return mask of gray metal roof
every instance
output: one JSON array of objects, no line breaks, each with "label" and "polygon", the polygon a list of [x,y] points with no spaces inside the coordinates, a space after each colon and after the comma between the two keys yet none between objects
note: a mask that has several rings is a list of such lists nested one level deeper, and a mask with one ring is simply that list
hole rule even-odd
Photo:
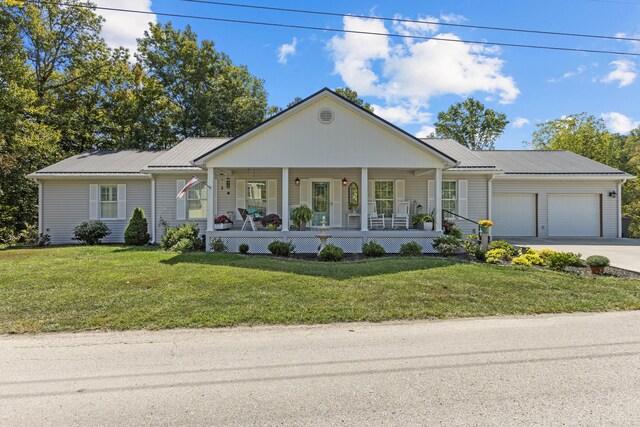
[{"label": "gray metal roof", "polygon": [[82,153],[68,158],[35,172],[32,176],[56,174],[126,174],[137,173],[154,159],[159,156],[161,152],[145,151],[132,151],[128,150],[122,151],[95,150]]},{"label": "gray metal roof", "polygon": [[192,168],[200,170],[200,168],[195,167],[190,163],[195,159],[221,145],[230,139],[226,137],[210,138],[204,137],[198,138],[192,137],[184,140],[169,150],[164,152],[147,165],[147,169],[166,168],[179,168],[181,169]]},{"label": "gray metal roof", "polygon": [[508,174],[530,174],[553,175],[559,174],[566,175],[588,175],[592,174],[605,175],[628,175],[624,172],[569,151],[559,150],[497,150],[475,151],[470,150],[461,144],[449,139],[424,139],[427,143],[457,159],[461,162],[459,166],[449,170],[466,170],[480,168],[494,168]]}]

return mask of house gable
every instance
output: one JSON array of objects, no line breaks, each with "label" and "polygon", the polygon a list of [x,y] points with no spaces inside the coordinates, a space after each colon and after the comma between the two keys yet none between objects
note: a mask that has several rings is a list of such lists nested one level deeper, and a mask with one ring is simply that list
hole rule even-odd
[{"label": "house gable", "polygon": [[[203,166],[235,168],[290,167],[323,167],[438,168],[454,166],[456,161],[376,116],[365,111],[328,90],[323,90],[271,120],[201,157],[194,163]],[[321,115],[325,116],[327,124],[321,120]]]}]

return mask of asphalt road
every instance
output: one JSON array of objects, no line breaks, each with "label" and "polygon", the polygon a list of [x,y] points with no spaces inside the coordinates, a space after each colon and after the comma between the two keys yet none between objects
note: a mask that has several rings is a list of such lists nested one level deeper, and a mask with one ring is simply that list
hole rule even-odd
[{"label": "asphalt road", "polygon": [[0,336],[0,425],[354,425],[638,425],[640,421],[640,312],[611,313],[372,324],[344,324],[321,326],[239,328],[211,330],[189,330]]}]

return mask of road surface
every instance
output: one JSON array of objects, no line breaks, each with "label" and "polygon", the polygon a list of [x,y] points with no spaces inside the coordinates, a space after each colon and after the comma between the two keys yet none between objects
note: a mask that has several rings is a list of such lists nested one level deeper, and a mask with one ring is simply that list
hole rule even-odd
[{"label": "road surface", "polygon": [[369,425],[637,425],[640,421],[640,312],[611,313],[362,324],[186,330],[0,336],[0,426],[9,425]]}]

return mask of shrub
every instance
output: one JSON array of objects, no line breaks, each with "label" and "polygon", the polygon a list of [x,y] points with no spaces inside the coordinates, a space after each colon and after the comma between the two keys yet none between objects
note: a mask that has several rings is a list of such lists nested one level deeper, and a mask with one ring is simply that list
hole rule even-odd
[{"label": "shrub", "polygon": [[431,215],[424,213],[420,213],[415,215],[412,217],[412,225],[416,228],[423,228],[423,224],[426,222],[433,222],[433,218]]},{"label": "shrub", "polygon": [[445,222],[443,225],[443,230],[445,235],[450,235],[455,237],[458,239],[462,239],[462,232],[459,227],[456,226],[455,223],[449,222]]},{"label": "shrub", "polygon": [[[38,229],[37,225],[28,225],[16,236],[10,236],[14,238],[9,238],[7,242],[4,242],[2,238],[0,238],[0,243],[15,244],[21,244],[27,246],[46,246],[50,244],[50,235],[45,233],[38,233]],[[1,236],[4,233],[0,232],[0,233]]]},{"label": "shrub", "polygon": [[319,258],[321,261],[332,262],[336,262],[341,260],[344,255],[344,251],[339,247],[335,245],[331,244],[327,244],[319,253]]},{"label": "shrub", "polygon": [[210,240],[210,247],[213,252],[219,253],[226,252],[228,248],[220,237],[215,237]]},{"label": "shrub", "polygon": [[362,253],[367,257],[380,257],[386,254],[385,249],[374,240],[372,240],[362,245]]},{"label": "shrub", "polygon": [[267,227],[272,226],[274,229],[282,225],[282,221],[280,217],[276,214],[271,213],[267,215],[262,218],[261,222],[264,227]]},{"label": "shrub", "polygon": [[287,242],[281,241],[273,241],[268,245],[268,249],[273,255],[277,256],[281,256],[288,257],[291,253],[295,252],[295,245],[291,241]]},{"label": "shrub", "polygon": [[444,235],[438,237],[434,239],[434,243],[433,247],[439,252],[444,255],[450,255],[455,253],[459,251],[462,245],[461,239],[456,237],[453,235]]},{"label": "shrub", "polygon": [[183,238],[179,240],[169,249],[174,252],[192,252],[196,250],[194,247],[194,241],[188,238]]},{"label": "shrub", "polygon": [[581,254],[572,253],[568,252],[555,252],[548,255],[545,260],[545,264],[550,268],[554,270],[562,270],[569,266],[574,266],[578,267],[583,265],[580,258]]},{"label": "shrub", "polygon": [[592,255],[594,256],[589,256],[586,260],[586,264],[590,267],[607,267],[610,265],[610,261],[607,257],[598,255]]},{"label": "shrub", "polygon": [[468,236],[467,236],[465,240],[464,241],[463,246],[466,252],[472,255],[476,255],[474,254],[480,249],[479,236],[476,234],[472,234]]},{"label": "shrub", "polygon": [[489,250],[496,249],[503,249],[507,253],[509,258],[514,257],[519,255],[519,251],[511,244],[510,243],[503,240],[494,240],[496,241],[492,241],[489,245]]},{"label": "shrub", "polygon": [[243,254],[247,254],[249,251],[249,245],[245,243],[241,243],[238,248],[240,253]]},{"label": "shrub", "polygon": [[509,257],[509,255],[505,249],[498,248],[496,249],[491,249],[486,252],[485,258],[485,262],[492,264],[497,264],[502,261],[506,261]]},{"label": "shrub", "polygon": [[86,221],[75,227],[73,240],[79,241],[81,243],[89,245],[95,245],[100,243],[101,239],[111,234],[110,230],[106,224],[100,221]]},{"label": "shrub", "polygon": [[483,262],[486,260],[486,256],[487,252],[483,250],[479,247],[473,254],[476,259],[477,260]]},{"label": "shrub", "polygon": [[311,210],[307,205],[304,204],[292,210],[291,219],[295,227],[299,228],[303,227],[301,226],[312,220],[313,214]]},{"label": "shrub", "polygon": [[531,266],[536,265],[540,266],[544,265],[544,261],[538,254],[534,253],[527,253],[512,259],[511,264],[516,265]]},{"label": "shrub", "polygon": [[423,253],[423,248],[421,245],[414,241],[400,245],[400,254],[403,256],[421,256]]},{"label": "shrub", "polygon": [[536,252],[538,255],[545,260],[551,255],[556,253],[556,251],[546,248],[544,248]]},{"label": "shrub", "polygon": [[136,245],[140,246],[145,245],[150,241],[151,237],[148,231],[148,224],[142,209],[138,207],[136,207],[125,231],[124,236],[125,244],[130,245]]},{"label": "shrub", "polygon": [[[173,227],[167,226],[164,234],[161,240],[160,247],[165,250],[180,252],[189,251],[198,251],[204,249],[204,241],[198,236],[199,232],[199,228],[195,222],[187,222],[178,227]],[[177,243],[185,239],[191,241],[192,245],[186,245],[184,242],[180,243],[180,248],[176,247]]]}]

